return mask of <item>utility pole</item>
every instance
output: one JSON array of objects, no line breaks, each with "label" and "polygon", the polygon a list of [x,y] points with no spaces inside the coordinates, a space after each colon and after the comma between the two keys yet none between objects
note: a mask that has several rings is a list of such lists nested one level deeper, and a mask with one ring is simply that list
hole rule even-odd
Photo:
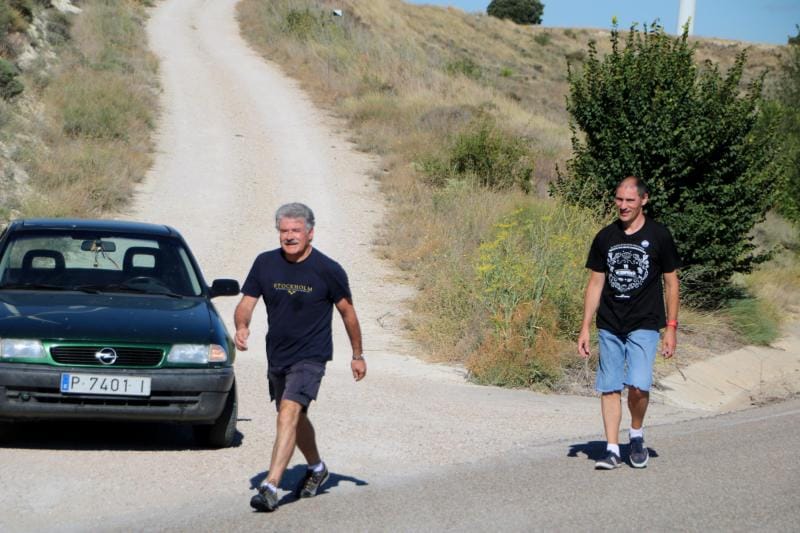
[{"label": "utility pole", "polygon": [[678,35],[682,35],[684,26],[688,23],[688,34],[689,36],[693,35],[695,16],[696,0],[679,0],[679,8],[678,23],[676,33]]}]

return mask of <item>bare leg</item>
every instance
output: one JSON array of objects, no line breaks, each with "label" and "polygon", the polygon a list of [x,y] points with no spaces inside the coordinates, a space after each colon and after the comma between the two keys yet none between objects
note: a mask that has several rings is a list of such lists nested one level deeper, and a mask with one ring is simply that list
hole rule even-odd
[{"label": "bare leg", "polygon": [[634,387],[629,387],[628,392],[628,405],[631,416],[631,427],[635,429],[639,429],[642,427],[644,419],[649,403],[649,391],[643,391]]},{"label": "bare leg", "polygon": [[298,425],[302,408],[301,404],[291,400],[284,399],[281,402],[277,419],[277,432],[274,444],[273,449],[267,482],[278,488],[282,477],[294,452],[297,436]]},{"label": "bare leg", "polygon": [[618,444],[618,438],[621,419],[621,391],[603,393],[601,397],[601,408],[603,419],[606,439],[609,444]]},{"label": "bare leg", "polygon": [[308,417],[305,413],[301,413],[297,429],[297,445],[305,457],[308,465],[315,465],[321,461],[315,438],[315,431],[313,426]]}]

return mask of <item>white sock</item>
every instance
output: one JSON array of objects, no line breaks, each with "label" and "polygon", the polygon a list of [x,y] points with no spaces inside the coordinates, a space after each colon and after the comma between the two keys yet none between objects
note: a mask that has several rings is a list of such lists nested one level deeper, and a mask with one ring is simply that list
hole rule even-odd
[{"label": "white sock", "polygon": [[314,465],[310,465],[309,464],[308,469],[313,471],[314,472],[321,472],[324,468],[325,466],[323,461],[320,461],[320,462]]},{"label": "white sock", "polygon": [[607,443],[607,451],[612,451],[615,455],[620,456],[620,451],[619,444],[615,444]]},{"label": "white sock", "polygon": [[277,487],[276,487],[272,484],[268,482],[264,482],[266,483],[262,483],[261,487],[263,488],[265,487],[274,493],[277,493]]},{"label": "white sock", "polygon": [[629,430],[629,435],[631,439],[636,438],[643,438],[643,434],[644,432],[643,425],[640,429],[635,429],[631,427]]}]

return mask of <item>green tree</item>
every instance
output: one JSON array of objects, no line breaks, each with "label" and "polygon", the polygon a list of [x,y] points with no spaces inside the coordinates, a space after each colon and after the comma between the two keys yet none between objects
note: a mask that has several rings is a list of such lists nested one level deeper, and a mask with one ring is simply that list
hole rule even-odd
[{"label": "green tree", "polygon": [[798,36],[789,39],[788,56],[783,64],[783,74],[778,89],[776,102],[779,125],[779,138],[781,142],[781,167],[780,178],[776,195],[776,209],[782,214],[796,223],[800,225],[800,26],[798,26]]},{"label": "green tree", "polygon": [[775,155],[774,131],[765,126],[761,135],[754,134],[762,98],[762,78],[755,79],[743,94],[740,87],[747,51],[742,51],[724,77],[711,61],[698,66],[694,61],[695,47],[688,44],[686,32],[678,39],[667,36],[658,24],[640,31],[632,27],[623,45],[615,25],[611,33],[612,52],[600,59],[594,43],[589,43],[589,57],[580,70],[567,69],[570,88],[567,106],[571,117],[573,157],[568,163],[566,175],[560,172],[551,191],[571,202],[586,206],[607,208],[616,183],[628,174],[643,177],[651,189],[648,213],[671,228],[683,261],[682,280],[687,302],[700,306],[716,306],[732,295],[730,280],[735,272],[747,272],[767,256],[757,253],[749,235],[754,225],[763,219],[773,197],[774,180],[767,171]]},{"label": "green tree", "polygon": [[492,0],[487,8],[487,15],[502,19],[510,19],[519,24],[541,24],[544,6],[540,0]]}]

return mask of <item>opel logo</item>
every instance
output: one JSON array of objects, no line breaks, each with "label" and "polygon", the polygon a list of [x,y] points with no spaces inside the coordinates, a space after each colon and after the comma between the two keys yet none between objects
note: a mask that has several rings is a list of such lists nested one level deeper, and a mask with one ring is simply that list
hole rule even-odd
[{"label": "opel logo", "polygon": [[95,353],[95,357],[101,364],[106,365],[111,365],[115,363],[118,357],[116,352],[113,348],[107,347],[102,349]]}]

